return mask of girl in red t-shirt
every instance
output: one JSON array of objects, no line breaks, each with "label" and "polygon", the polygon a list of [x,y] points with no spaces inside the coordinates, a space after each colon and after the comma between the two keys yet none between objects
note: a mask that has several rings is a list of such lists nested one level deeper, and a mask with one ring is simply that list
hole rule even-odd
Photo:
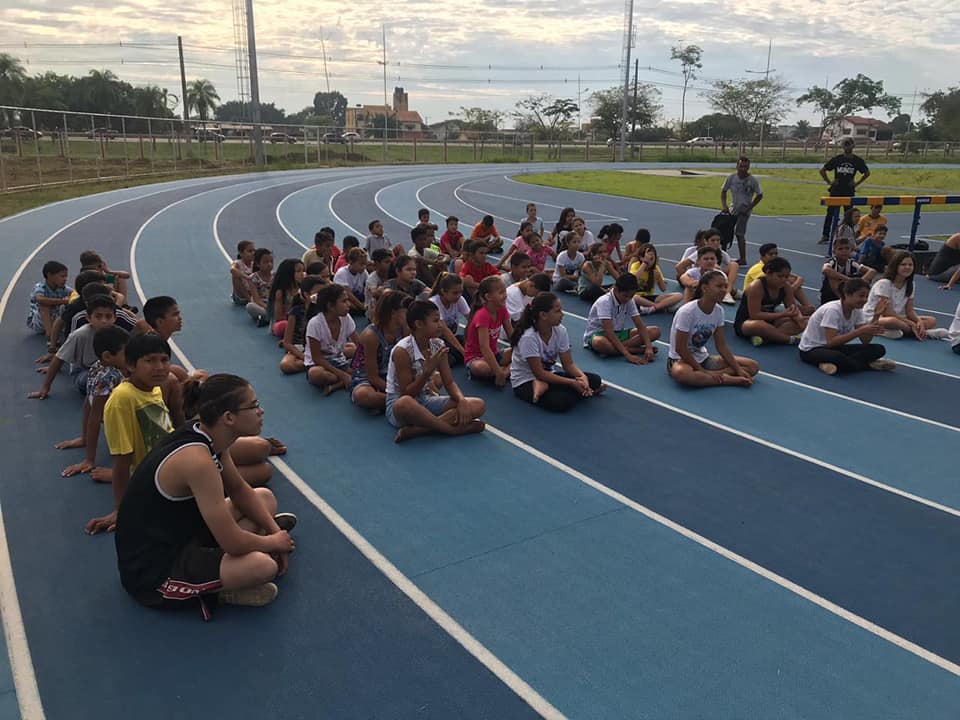
[{"label": "girl in red t-shirt", "polygon": [[480,379],[492,378],[498,387],[503,387],[509,378],[511,357],[511,348],[501,353],[498,346],[501,330],[505,331],[507,339],[511,336],[513,330],[506,304],[506,287],[502,279],[498,275],[485,278],[480,284],[475,296],[466,332],[464,361],[471,378]]}]

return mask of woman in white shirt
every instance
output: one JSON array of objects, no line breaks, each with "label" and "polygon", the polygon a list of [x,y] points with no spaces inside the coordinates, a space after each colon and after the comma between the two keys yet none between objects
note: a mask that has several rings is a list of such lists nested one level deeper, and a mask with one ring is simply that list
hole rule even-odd
[{"label": "woman in white shirt", "polygon": [[936,328],[936,320],[930,316],[918,316],[914,308],[914,282],[915,264],[913,256],[908,251],[901,251],[894,254],[887,264],[883,278],[877,281],[871,289],[863,312],[868,316],[877,316],[879,324],[884,328],[884,338],[897,339],[908,333],[923,341],[927,336],[939,338],[948,336],[945,328]]},{"label": "woman in white shirt", "polygon": [[[855,372],[869,369],[880,370],[890,370],[896,366],[892,360],[883,358],[886,348],[878,344],[872,344],[871,340],[885,331],[878,321],[879,313],[875,313],[869,323],[862,309],[867,302],[869,284],[862,279],[854,278],[841,282],[838,288],[840,299],[828,302],[817,309],[809,319],[799,344],[799,353],[802,361],[817,366],[824,374],[832,375],[842,372]],[[884,299],[877,307],[879,311],[887,303]],[[851,341],[859,339],[861,343],[855,344]]]},{"label": "woman in white shirt", "polygon": [[[759,365],[752,359],[733,355],[726,343],[724,332],[724,313],[720,303],[727,291],[727,277],[720,271],[710,269],[701,276],[692,301],[682,306],[674,315],[670,333],[670,345],[668,357],[668,374],[680,384],[698,387],[721,385],[751,386],[755,375],[759,372]],[[705,345],[713,337],[718,355],[710,355]]]},{"label": "woman in white shirt", "polygon": [[[552,412],[566,412],[581,400],[600,393],[606,388],[599,375],[582,372],[574,363],[568,333],[562,324],[563,312],[560,300],[551,292],[540,292],[525,309],[509,340],[513,348],[510,377],[515,396]],[[559,360],[563,370],[555,369]]]}]

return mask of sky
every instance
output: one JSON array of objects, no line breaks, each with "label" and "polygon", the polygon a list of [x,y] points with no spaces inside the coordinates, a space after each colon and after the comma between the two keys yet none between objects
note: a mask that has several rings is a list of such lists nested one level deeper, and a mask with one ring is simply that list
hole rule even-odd
[{"label": "sky", "polygon": [[[390,4],[368,0],[254,0],[261,100],[295,112],[310,104],[314,93],[327,89],[323,58],[325,49],[330,89],[342,91],[351,105],[384,103],[382,26],[386,34],[388,96],[398,84],[409,93],[409,106],[431,123],[450,118],[463,106],[511,112],[519,98],[543,92],[581,102],[581,121],[590,119],[589,93],[621,84],[625,7],[619,0],[580,0],[576,5],[548,0],[394,0]],[[798,96],[812,85],[831,85],[860,73],[884,82],[885,90],[902,97],[904,113],[923,102],[923,93],[960,84],[955,73],[944,75],[943,68],[957,68],[959,43],[948,31],[960,27],[960,4],[953,0],[824,1],[747,0],[731,3],[691,0],[652,3],[637,0],[634,11],[635,40],[632,56],[640,61],[639,80],[658,87],[665,120],[678,120],[681,110],[680,67],[670,59],[671,46],[700,45],[703,67],[686,96],[687,120],[712,111],[699,92],[714,80],[752,77],[746,71],[764,71],[772,39],[771,74],[781,76]],[[135,85],[155,83],[179,95],[176,36],[183,35],[187,79],[210,78],[224,101],[237,98],[232,3],[222,0],[193,5],[162,0],[119,0],[109,3],[86,0],[32,0],[28,5],[0,7],[0,51],[19,57],[29,73],[85,74],[90,68],[107,69]],[[817,120],[811,107],[793,108],[786,121]]]}]

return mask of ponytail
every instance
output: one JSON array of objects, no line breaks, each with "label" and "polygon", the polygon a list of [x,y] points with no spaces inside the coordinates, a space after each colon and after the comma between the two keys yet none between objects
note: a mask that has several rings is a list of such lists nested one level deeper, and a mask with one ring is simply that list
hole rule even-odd
[{"label": "ponytail", "polygon": [[446,272],[441,272],[437,277],[430,291],[430,297],[436,296],[457,286],[462,286],[463,282],[462,278],[454,273]]},{"label": "ponytail", "polygon": [[516,347],[525,331],[530,328],[536,328],[536,323],[542,313],[550,311],[557,300],[557,296],[550,292],[540,292],[534,298],[532,302],[525,307],[520,318],[514,326],[513,331],[509,339],[510,345]]},{"label": "ponytail", "polygon": [[474,295],[468,320],[468,326],[475,315],[485,304],[487,295],[495,288],[496,284],[503,282],[499,275],[492,275],[483,279],[480,283]]}]

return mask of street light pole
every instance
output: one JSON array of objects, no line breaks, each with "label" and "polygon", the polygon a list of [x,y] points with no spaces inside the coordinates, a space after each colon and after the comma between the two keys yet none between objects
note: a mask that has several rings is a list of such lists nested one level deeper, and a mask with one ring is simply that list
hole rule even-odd
[{"label": "street light pole", "polygon": [[383,150],[383,161],[386,162],[388,155],[388,130],[389,108],[387,101],[387,62],[386,55],[385,22],[382,26],[382,60],[379,64],[383,65],[383,83],[384,105]]},{"label": "street light pole", "polygon": [[265,160],[262,135],[259,94],[259,89],[256,48],[253,6],[253,0],[246,0],[247,28],[250,78],[252,131],[254,144],[255,162],[257,167],[265,166]]}]

